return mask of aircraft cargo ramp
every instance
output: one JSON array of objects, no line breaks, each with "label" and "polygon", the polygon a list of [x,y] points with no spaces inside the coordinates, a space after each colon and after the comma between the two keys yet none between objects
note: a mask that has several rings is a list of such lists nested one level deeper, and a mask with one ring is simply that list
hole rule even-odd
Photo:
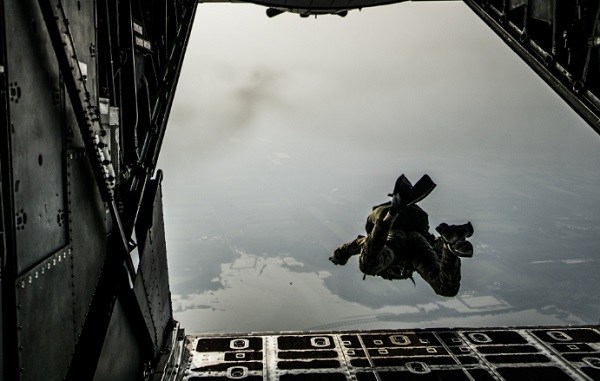
[{"label": "aircraft cargo ramp", "polygon": [[526,328],[442,329],[385,331],[312,332],[269,334],[224,334],[189,336],[185,338],[186,355],[181,356],[181,367],[175,361],[156,375],[157,379],[179,379],[188,381],[241,379],[250,380],[355,380],[359,381],[392,380],[591,380],[600,379],[600,332],[597,327],[528,327]]}]

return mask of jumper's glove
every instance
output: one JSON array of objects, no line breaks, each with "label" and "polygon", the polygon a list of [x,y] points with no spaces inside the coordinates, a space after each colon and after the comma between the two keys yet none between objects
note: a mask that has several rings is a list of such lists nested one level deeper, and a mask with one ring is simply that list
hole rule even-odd
[{"label": "jumper's glove", "polygon": [[334,252],[334,254],[330,257],[328,258],[333,264],[338,265],[344,265],[347,263],[348,259],[343,257],[342,255],[335,255],[338,254]]}]

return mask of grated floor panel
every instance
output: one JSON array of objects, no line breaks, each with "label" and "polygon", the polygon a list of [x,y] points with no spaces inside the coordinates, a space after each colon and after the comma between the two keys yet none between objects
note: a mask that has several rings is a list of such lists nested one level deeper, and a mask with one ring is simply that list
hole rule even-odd
[{"label": "grated floor panel", "polygon": [[410,380],[557,380],[600,380],[600,332],[598,327],[528,327],[522,328],[449,329],[381,331],[285,333],[273,334],[225,334],[186,336],[189,356],[183,377],[186,381],[239,379],[284,381],[301,380],[361,381]]}]

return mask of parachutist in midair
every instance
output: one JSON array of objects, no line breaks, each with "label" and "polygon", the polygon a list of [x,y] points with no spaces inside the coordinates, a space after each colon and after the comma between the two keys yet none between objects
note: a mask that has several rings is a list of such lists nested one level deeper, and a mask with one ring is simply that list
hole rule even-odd
[{"label": "parachutist in midair", "polygon": [[368,217],[366,225],[367,236],[359,236],[354,240],[337,248],[329,260],[337,265],[345,265],[351,256],[359,255],[359,268],[366,275],[378,276],[389,280],[410,278],[414,282],[412,276],[415,271],[428,283],[437,294],[448,297],[456,296],[460,288],[461,270],[460,257],[473,257],[473,245],[466,239],[473,235],[474,230],[471,222],[461,225],[450,225],[443,223],[436,228],[439,237],[429,233],[428,214],[415,204],[425,198],[436,186],[426,174],[413,186],[403,174],[397,180],[389,202],[376,206]]}]

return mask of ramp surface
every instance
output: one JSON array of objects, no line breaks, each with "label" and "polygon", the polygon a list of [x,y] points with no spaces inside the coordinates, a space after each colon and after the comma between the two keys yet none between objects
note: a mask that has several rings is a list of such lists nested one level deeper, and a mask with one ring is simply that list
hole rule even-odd
[{"label": "ramp surface", "polygon": [[449,329],[318,333],[290,333],[263,335],[256,334],[188,336],[189,361],[183,379],[188,381],[237,379],[258,380],[427,380],[600,380],[600,333],[597,327],[529,327],[522,328]]}]

